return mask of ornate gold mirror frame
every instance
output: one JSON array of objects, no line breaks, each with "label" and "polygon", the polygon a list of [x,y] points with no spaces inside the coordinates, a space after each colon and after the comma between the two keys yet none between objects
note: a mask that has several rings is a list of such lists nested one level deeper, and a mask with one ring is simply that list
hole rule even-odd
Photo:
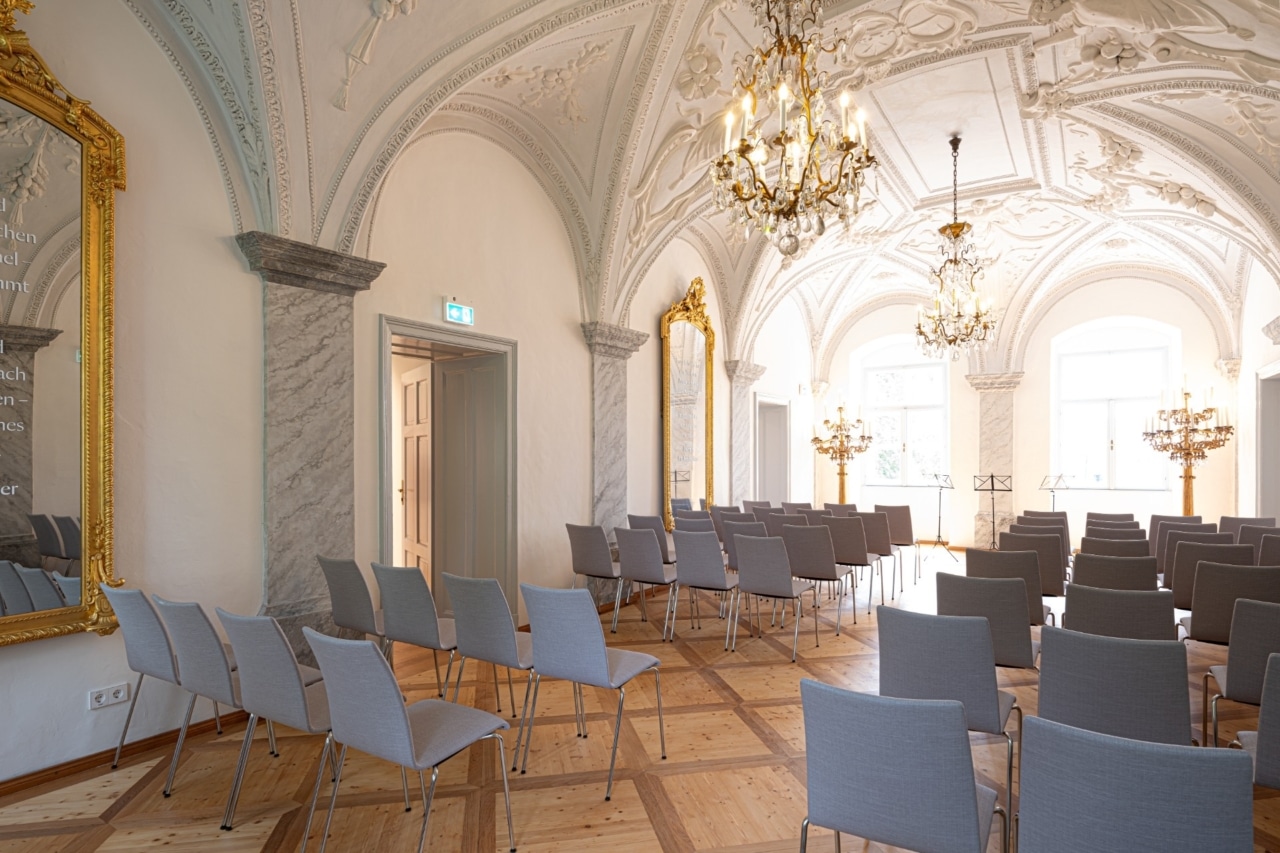
[{"label": "ornate gold mirror frame", "polygon": [[[713,502],[714,484],[713,412],[714,408],[713,392],[715,335],[704,301],[704,283],[700,277],[693,279],[683,299],[675,302],[661,318],[660,329],[662,348],[662,381],[661,404],[663,436],[663,517],[667,530],[674,528],[672,501],[676,476],[679,470],[673,466],[682,463],[673,452],[673,406],[676,405],[673,382],[681,377],[673,377],[672,324],[687,323],[701,332],[705,345],[701,367],[704,389],[702,464],[705,470],[705,487],[704,496],[709,506]],[[696,384],[696,375],[685,376]],[[694,387],[683,391],[697,391]],[[691,491],[692,498],[698,496]]]},{"label": "ornate gold mirror frame", "polygon": [[[32,607],[9,606],[0,622],[0,645],[86,631],[108,634],[118,625],[98,583],[118,585],[113,568],[113,367],[114,192],[126,186],[123,137],[83,101],[71,95],[54,77],[14,18],[33,9],[32,0],[0,0],[0,180],[0,300],[6,309],[0,331],[0,525],[0,559],[14,567],[8,577],[29,585]],[[33,513],[67,522],[41,540]],[[58,296],[79,292],[79,314],[72,304],[59,311]],[[50,540],[63,549],[58,558],[47,556]],[[15,564],[43,572],[19,577]],[[48,353],[40,363],[41,385],[37,386],[36,353]],[[79,420],[70,415],[78,398]],[[55,600],[48,599],[50,576]],[[62,408],[49,410],[54,398]]]}]

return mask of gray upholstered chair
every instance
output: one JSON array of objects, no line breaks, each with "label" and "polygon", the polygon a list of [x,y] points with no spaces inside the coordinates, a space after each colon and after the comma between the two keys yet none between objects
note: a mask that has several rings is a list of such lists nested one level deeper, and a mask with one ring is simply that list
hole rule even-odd
[{"label": "gray upholstered chair", "polygon": [[11,561],[0,560],[0,601],[3,601],[5,615],[10,616],[32,612],[35,608],[26,585],[22,580],[15,566]]},{"label": "gray upholstered chair", "polygon": [[723,523],[723,516],[727,513],[737,513],[740,508],[736,505],[715,505],[708,508],[715,532],[722,543],[724,538]]},{"label": "gray upholstered chair", "polygon": [[768,536],[781,537],[783,527],[788,525],[797,526],[808,526],[808,521],[805,516],[797,514],[771,514],[767,515],[764,522]]},{"label": "gray upholstered chair", "polygon": [[1160,524],[1158,533],[1154,534],[1157,538],[1155,555],[1157,559],[1158,570],[1162,575],[1166,570],[1165,557],[1170,555],[1165,554],[1169,534],[1174,531],[1179,531],[1193,533],[1217,533],[1216,524],[1210,524],[1195,522],[1175,522],[1165,521]]},{"label": "gray upholstered chair", "polygon": [[1034,516],[1018,516],[1015,523],[1008,528],[1009,532],[1032,535],[1054,533],[1060,535],[1063,566],[1070,562],[1071,544],[1066,518]]},{"label": "gray upholstered chair", "polygon": [[1262,566],[1271,566],[1280,565],[1280,535],[1271,534],[1262,536],[1254,564]]},{"label": "gray upholstered chair", "polygon": [[[1197,566],[1202,562],[1249,566],[1254,564],[1252,546],[1215,542],[1179,541],[1173,553],[1173,560],[1165,565],[1165,586],[1173,591],[1175,608],[1191,609]],[[1217,537],[1222,534],[1208,534]]]},{"label": "gray upholstered chair", "polygon": [[[739,563],[738,584],[738,596],[748,595],[749,621],[752,601],[756,601],[757,613],[759,608],[758,599],[764,598],[783,603],[783,613],[785,619],[785,604],[793,601],[795,618],[792,663],[796,661],[801,614],[801,596],[806,592],[812,592],[814,597],[815,618],[814,625],[816,646],[818,642],[817,605],[817,592],[814,582],[793,578],[785,544],[781,537],[757,537],[739,536],[737,542]],[[734,626],[733,647],[736,651],[736,620]],[[759,617],[760,631],[763,635],[763,619]]]},{"label": "gray upholstered chair", "polygon": [[1168,590],[1116,590],[1068,583],[1063,627],[1072,631],[1110,637],[1152,640],[1178,640],[1178,627],[1174,617],[1173,593]]},{"label": "gray upholstered chair", "polygon": [[[138,676],[112,765],[113,770],[118,766],[121,753],[145,677],[149,676],[179,686],[177,662],[162,620],[151,602],[140,589],[114,588],[104,584],[99,585],[116,615],[124,641],[128,665]],[[3,578],[3,564],[0,564],[0,579]]]},{"label": "gray upholstered chair", "polygon": [[833,511],[826,509],[801,508],[797,513],[803,515],[807,520],[808,525],[815,525],[823,523],[823,519],[833,517]]},{"label": "gray upholstered chair", "polygon": [[[1169,531],[1166,535],[1163,560],[1157,559],[1157,568],[1163,575],[1165,587],[1172,589],[1178,545],[1184,542],[1200,544],[1220,545],[1232,545],[1234,540],[1231,534],[1208,531],[1193,531],[1176,528]],[[1195,562],[1191,562],[1190,566],[1194,572]],[[1248,549],[1249,557],[1253,556],[1252,549]],[[1203,557],[1199,559],[1213,559]]]},{"label": "gray upholstered chair", "polygon": [[754,509],[758,507],[763,508],[767,508],[772,506],[771,501],[744,500],[742,503],[744,512],[752,513]]},{"label": "gray upholstered chair", "polygon": [[[832,541],[834,557],[837,564],[855,570],[862,567],[871,568],[862,519],[856,516],[827,516],[822,519],[822,523],[829,529]],[[856,625],[856,575],[850,591]],[[871,607],[871,575],[868,575],[868,614]]]},{"label": "gray upholstered chair", "polygon": [[[1255,706],[1261,705],[1264,697],[1264,680],[1270,656],[1280,653],[1280,603],[1258,601],[1242,598],[1235,601],[1226,665],[1210,666],[1203,678],[1202,709],[1202,728],[1210,745],[1218,746],[1218,701],[1224,698],[1234,702]],[[1214,679],[1219,691],[1210,698],[1209,679]],[[1211,712],[1213,725],[1212,740],[1208,740],[1208,717]]]},{"label": "gray upholstered chair", "polygon": [[[868,555],[872,560],[872,571],[879,570],[881,577],[881,604],[884,604],[883,561],[886,557],[893,558],[895,553],[887,515],[881,512],[851,512],[848,517],[856,517],[862,519]],[[894,574],[891,578],[890,587],[890,599],[895,598],[898,566],[895,558],[894,563]]]},{"label": "gray upholstered chair", "polygon": [[1252,770],[1245,756],[1236,751],[1199,749],[1183,745],[1154,744],[1092,732],[1037,717],[1029,717],[1023,738],[1017,840],[1018,853],[1078,853],[1082,851],[1124,850],[1128,853],[1250,853],[1254,850]]},{"label": "gray upholstered chair", "polygon": [[36,536],[38,549],[41,556],[48,556],[63,559],[68,559],[63,547],[59,534],[51,518],[45,514],[28,514],[29,521]]},{"label": "gray upholstered chair", "polygon": [[1130,557],[1147,556],[1155,556],[1150,554],[1151,547],[1149,540],[1120,540],[1091,537],[1086,535],[1081,541],[1080,554],[1096,554],[1102,556]]},{"label": "gray upholstered chair", "polygon": [[1267,602],[1280,602],[1280,567],[1239,566],[1205,562],[1200,562],[1194,584],[1192,614],[1179,620],[1186,631],[1188,639],[1224,645],[1229,642],[1236,600],[1242,598]]},{"label": "gray upholstered chair", "polygon": [[[677,569],[678,588],[689,589],[691,630],[696,619],[700,629],[700,611],[696,591],[704,590],[724,594],[727,608],[725,639],[725,651],[730,648],[730,630],[734,623],[737,598],[735,593],[739,580],[739,575],[730,573],[726,569],[719,542],[706,532],[675,531],[674,536],[678,556]],[[671,635],[674,640],[678,601],[673,606]],[[744,537],[736,533],[735,548],[739,547]]]},{"label": "gray upholstered chair", "polygon": [[739,535],[758,536],[766,536],[767,532],[764,523],[756,521],[737,522],[725,520],[725,535],[724,546],[726,558],[725,567],[733,571],[737,571],[737,557],[735,537]]},{"label": "gray upholstered chair", "polygon": [[1086,527],[1084,536],[1090,538],[1116,540],[1148,540],[1147,532],[1137,527],[1129,528],[1117,528],[1105,526],[1101,527],[1090,525]]},{"label": "gray upholstered chair", "polygon": [[670,501],[670,506],[673,516],[680,511],[692,511],[692,501],[688,498],[672,498]]},{"label": "gray upholstered chair", "polygon": [[824,503],[824,509],[830,510],[832,514],[838,517],[846,517],[853,513],[857,513],[857,505],[852,503]]},{"label": "gray upholstered chair", "polygon": [[1086,512],[1086,522],[1093,521],[1118,522],[1134,522],[1136,517],[1131,513],[1112,513]]},{"label": "gray upholstered chair", "polygon": [[1280,790],[1280,654],[1272,654],[1267,662],[1257,731],[1239,731],[1231,746],[1238,746],[1250,754],[1254,761],[1254,784]]},{"label": "gray upholstered chair", "polygon": [[714,522],[709,518],[694,518],[678,517],[674,519],[674,530],[678,530],[686,532],[716,532]]},{"label": "gray upholstered chair", "polygon": [[612,630],[616,631],[616,626],[624,584],[619,565],[614,561],[605,531],[602,526],[566,524],[570,543],[572,567],[574,574],[572,588],[576,588],[579,577],[613,580],[616,585]]},{"label": "gray upholstered chair", "polygon": [[[324,675],[333,740],[341,745],[320,850],[326,849],[348,746],[418,773],[425,808],[418,846],[419,853],[423,850],[440,764],[482,739],[492,739],[497,743],[499,768],[504,786],[510,850],[515,851],[502,731],[509,728],[505,720],[488,712],[436,699],[422,700],[406,706],[391,667],[372,642],[331,638],[304,626],[303,631]],[[427,791],[422,772],[431,768],[431,788]]]},{"label": "gray upholstered chair", "polygon": [[763,506],[754,506],[751,510],[755,517],[759,521],[764,522],[768,515],[775,514],[784,514],[785,510],[780,507],[774,507],[767,505]]},{"label": "gray upholstered chair", "polygon": [[[327,760],[332,756],[328,701],[325,685],[318,670],[299,665],[292,648],[276,620],[268,616],[241,616],[228,613],[218,608],[216,612],[235,653],[241,705],[250,714],[235,775],[223,819],[222,830],[231,829],[257,723],[260,719],[277,722],[308,734],[326,734],[302,840],[304,851]],[[416,568],[395,571],[411,571],[421,574]]]},{"label": "gray upholstered chair", "polygon": [[57,609],[67,606],[61,594],[49,574],[42,569],[15,565],[14,567],[26,589],[36,611]]},{"label": "gray upholstered chair", "polygon": [[[643,653],[613,648],[607,648],[593,599],[587,590],[557,590],[521,584],[532,633],[535,639],[534,652],[535,683],[522,771],[527,764],[541,677],[572,681],[577,699],[576,707],[585,708],[581,691],[583,686],[617,690],[618,698],[613,744],[605,800],[610,800],[627,684],[641,673],[652,672],[655,678],[662,760],[666,760],[665,737],[662,709],[659,658]],[[586,714],[580,712],[579,725],[582,736],[586,737]]]},{"label": "gray upholstered chair", "polygon": [[[851,568],[837,564],[830,530],[824,523],[813,526],[784,525],[782,536],[792,576],[818,584],[829,583],[836,585],[836,636],[840,635],[843,585],[852,572]],[[818,617],[818,598],[815,594],[815,625]],[[856,625],[856,603],[853,609],[853,617]]]},{"label": "gray upholstered chair", "polygon": [[1035,551],[997,551],[973,548],[967,548],[965,560],[966,575],[970,577],[999,578],[1021,578],[1026,588],[1030,625],[1043,625],[1047,621],[1052,623],[1055,618],[1048,605],[1044,604],[1041,585],[1038,557]]},{"label": "gray upholstered chair", "polygon": [[674,563],[676,559],[674,551],[669,542],[668,534],[661,516],[648,516],[628,514],[628,525],[632,530],[648,529],[653,530],[658,541],[663,563]]},{"label": "gray upholstered chair", "polygon": [[[805,853],[810,825],[835,830],[837,851],[841,832],[895,847],[951,853],[984,853],[996,812],[1002,816],[1002,851],[1008,851],[1008,815],[997,803],[998,792],[976,781],[965,725],[965,709],[960,701],[910,700],[857,693],[804,678],[800,683],[807,751],[807,813],[801,825],[800,852]],[[850,729],[862,732],[908,732],[907,738],[850,738]]]},{"label": "gray upholstered chair", "polygon": [[1025,583],[1021,578],[986,578],[962,576],[939,571],[936,575],[937,612],[940,616],[974,616],[986,618],[989,624],[996,666],[1035,669],[1040,644],[1032,640]]},{"label": "gray upholstered chair", "polygon": [[[389,643],[400,642],[431,650],[439,697],[444,698],[449,684],[457,649],[455,619],[438,617],[434,597],[421,570],[415,567],[390,567],[374,562],[372,568],[380,591],[385,635]],[[441,680],[437,654],[446,650],[449,654],[445,677]]]},{"label": "gray upholstered chair", "polygon": [[619,564],[622,578],[639,586],[639,595],[643,622],[649,619],[644,585],[651,587],[664,586],[668,589],[667,603],[662,635],[663,641],[667,638],[671,621],[671,613],[675,603],[677,574],[676,565],[664,563],[657,534],[649,529],[614,528],[619,556]]},{"label": "gray upholstered chair", "polygon": [[[896,568],[901,562],[901,552],[903,547],[912,547],[915,552],[915,572],[913,576],[913,583],[919,578],[921,567],[921,559],[920,550],[915,540],[911,514],[911,507],[907,505],[885,505],[875,504],[873,512],[885,514],[889,525],[892,554]],[[899,569],[898,576],[899,590],[902,591],[904,583],[903,572]]]},{"label": "gray upholstered chair", "polygon": [[1237,537],[1238,544],[1249,545],[1253,547],[1255,552],[1255,565],[1269,565],[1257,559],[1260,555],[1262,538],[1267,535],[1275,535],[1280,534],[1280,530],[1274,527],[1253,525],[1242,525],[1239,529]]},{"label": "gray upholstered chair", "polygon": [[735,523],[751,523],[757,521],[755,514],[749,511],[743,512],[727,512],[722,514],[722,524],[730,522]]},{"label": "gray upholstered chair", "polygon": [[1058,597],[1062,595],[1065,585],[1065,563],[1062,557],[1061,538],[1058,534],[1027,534],[1011,533],[1006,531],[999,534],[999,551],[1036,551],[1041,581],[1041,591],[1043,595]]},{"label": "gray upholstered chair", "polygon": [[906,699],[957,700],[963,704],[966,726],[969,731],[1006,736],[1008,747],[1006,791],[1006,803],[1010,802],[1014,759],[1014,740],[1007,730],[1011,711],[1018,711],[1020,732],[1022,712],[1013,693],[998,690],[991,632],[986,618],[915,613],[881,605],[877,609],[880,654],[879,695]]},{"label": "gray upholstered chair", "polygon": [[333,623],[338,627],[377,637],[381,648],[386,655],[390,647],[384,634],[382,611],[374,607],[368,586],[355,560],[328,558],[317,555],[329,591]]},{"label": "gray upholstered chair", "polygon": [[63,544],[63,550],[67,559],[79,561],[82,557],[82,533],[80,521],[75,517],[54,515],[53,519]]},{"label": "gray upholstered chair", "polygon": [[1150,556],[1118,557],[1079,553],[1073,563],[1073,582],[1080,585],[1106,589],[1129,590],[1157,590],[1157,576],[1155,558]]},{"label": "gray upholstered chair", "polygon": [[1092,635],[1048,626],[1041,633],[1041,659],[1038,715],[1046,719],[1104,734],[1159,743],[1188,745],[1193,741],[1189,715],[1187,655],[1185,645],[1177,641],[1140,640]]},{"label": "gray upholstered chair", "polygon": [[63,600],[67,606],[78,606],[81,602],[82,580],[77,576],[67,576],[53,570],[50,576]]},{"label": "gray upholstered chair", "polygon": [[784,502],[780,504],[786,514],[799,514],[799,510],[804,509],[812,509],[812,502]]},{"label": "gray upholstered chair", "polygon": [[1243,517],[1221,516],[1218,525],[1219,532],[1229,533],[1233,535],[1233,541],[1238,541],[1238,535],[1241,527],[1245,525],[1268,527],[1276,527],[1276,517]]},{"label": "gray upholstered chair", "polygon": [[[1132,520],[1114,520],[1090,518],[1086,520],[1086,527],[1091,527],[1099,529],[1130,529],[1134,530],[1141,529],[1140,521]],[[1095,515],[1090,512],[1090,516]]]},{"label": "gray upholstered chair", "polygon": [[676,519],[683,518],[693,520],[711,520],[710,512],[704,509],[697,510],[687,509],[675,511],[674,516]]},{"label": "gray upholstered chair", "polygon": [[1157,546],[1161,544],[1158,540],[1161,525],[1166,522],[1173,523],[1186,523],[1199,524],[1203,519],[1199,516],[1165,515],[1153,514],[1149,524],[1146,528],[1150,535],[1150,556],[1158,556]]}]

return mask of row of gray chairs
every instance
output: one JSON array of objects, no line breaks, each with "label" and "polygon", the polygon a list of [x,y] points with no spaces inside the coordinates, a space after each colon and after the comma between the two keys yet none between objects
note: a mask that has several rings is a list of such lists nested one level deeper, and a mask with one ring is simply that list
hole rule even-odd
[{"label": "row of gray chairs", "polygon": [[77,577],[68,577],[56,572],[48,572],[42,569],[22,566],[10,561],[0,561],[0,615],[11,616],[78,605],[81,598],[81,579]]},{"label": "row of gray chairs", "polygon": [[37,542],[37,546],[42,557],[50,557],[60,560],[77,561],[81,559],[82,536],[80,520],[75,517],[32,513],[27,515]]}]

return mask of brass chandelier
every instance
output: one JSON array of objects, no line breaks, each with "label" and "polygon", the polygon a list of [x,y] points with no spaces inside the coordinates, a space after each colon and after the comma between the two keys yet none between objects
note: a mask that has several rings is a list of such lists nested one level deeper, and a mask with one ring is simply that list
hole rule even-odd
[{"label": "brass chandelier", "polygon": [[941,357],[949,353],[953,361],[957,360],[961,354],[982,346],[990,339],[996,325],[989,306],[984,304],[976,284],[984,273],[975,255],[976,250],[970,238],[973,226],[958,219],[958,153],[961,140],[959,136],[953,136],[950,141],[953,165],[953,211],[952,222],[940,228],[942,264],[931,273],[937,288],[930,308],[918,310],[916,330],[918,341],[925,355]]},{"label": "brass chandelier", "polygon": [[816,68],[821,54],[844,53],[845,43],[841,38],[825,44],[822,39],[823,10],[821,0],[751,0],[756,22],[766,33],[764,44],[754,49],[734,78],[742,97],[725,114],[724,153],[710,165],[716,208],[729,211],[732,226],[761,231],[784,256],[793,256],[824,233],[829,219],[835,217],[848,226],[860,211],[866,173],[877,164],[869,151],[865,112],[854,107],[849,91],[839,95],[839,124],[828,117],[824,92],[828,74]]},{"label": "brass chandelier", "polygon": [[1181,408],[1160,409],[1143,434],[1144,439],[1155,451],[1168,455],[1170,459],[1183,466],[1183,515],[1192,515],[1194,510],[1194,468],[1207,460],[1207,451],[1223,447],[1234,433],[1234,429],[1218,409],[1211,407],[1196,412],[1191,405],[1191,393],[1183,390]]}]

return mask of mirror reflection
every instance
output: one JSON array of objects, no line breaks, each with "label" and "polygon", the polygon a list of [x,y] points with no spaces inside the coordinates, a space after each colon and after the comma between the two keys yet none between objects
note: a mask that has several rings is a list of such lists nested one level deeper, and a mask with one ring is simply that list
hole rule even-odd
[{"label": "mirror reflection", "polygon": [[705,499],[705,455],[704,438],[706,429],[705,364],[706,338],[696,326],[686,321],[671,324],[670,335],[671,396],[670,400],[671,450],[667,473],[670,483],[673,508],[700,508],[699,499]]},{"label": "mirror reflection", "polygon": [[80,360],[81,324],[82,151],[79,143],[50,123],[11,102],[0,100],[0,607],[5,617],[80,604],[81,595],[82,400]]}]

